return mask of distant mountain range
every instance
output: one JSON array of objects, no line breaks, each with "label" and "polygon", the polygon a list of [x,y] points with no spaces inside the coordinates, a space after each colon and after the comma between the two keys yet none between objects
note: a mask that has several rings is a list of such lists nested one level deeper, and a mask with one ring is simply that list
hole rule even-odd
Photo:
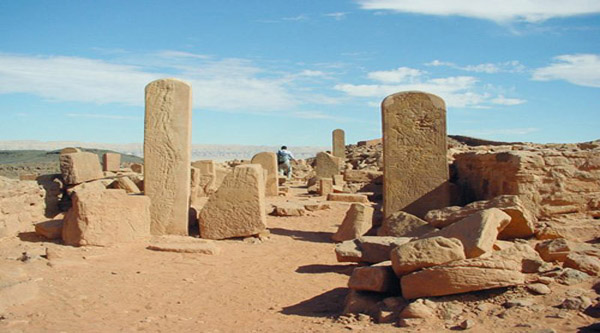
[{"label": "distant mountain range", "polygon": [[[46,142],[31,140],[17,140],[13,141],[0,141],[0,150],[40,150],[49,151],[58,150],[67,147],[79,147],[115,151],[121,153],[143,157],[143,144],[139,143],[119,144],[96,143],[88,142],[66,141],[50,141]],[[247,160],[252,158],[255,154],[267,151],[276,152],[280,146],[231,145],[208,145],[192,144],[192,160],[208,159],[218,161],[237,160]],[[290,146],[289,148],[294,154],[296,158],[303,159],[315,156],[318,152],[322,151],[331,150],[331,147],[299,146]]]}]

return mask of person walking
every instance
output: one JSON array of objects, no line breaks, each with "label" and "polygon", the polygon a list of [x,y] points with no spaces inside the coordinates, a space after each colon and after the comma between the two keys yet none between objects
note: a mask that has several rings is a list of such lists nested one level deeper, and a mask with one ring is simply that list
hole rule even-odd
[{"label": "person walking", "polygon": [[287,151],[287,146],[282,146],[277,153],[278,167],[279,173],[285,175],[289,180],[292,176],[292,168],[291,161],[295,159],[292,153],[288,149]]}]

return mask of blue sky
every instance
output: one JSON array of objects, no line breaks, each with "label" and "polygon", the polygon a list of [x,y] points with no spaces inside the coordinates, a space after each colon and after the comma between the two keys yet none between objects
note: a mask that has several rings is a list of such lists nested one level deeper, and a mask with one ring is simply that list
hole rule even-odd
[{"label": "blue sky", "polygon": [[332,129],[344,128],[348,143],[381,137],[380,103],[387,95],[404,90],[420,90],[437,94],[447,102],[448,133],[496,140],[542,142],[578,142],[600,139],[600,0],[493,0],[485,1],[463,0],[372,0],[290,1],[280,0],[216,1],[0,1],[0,140],[71,140],[88,142],[127,143],[143,142],[144,86],[153,80],[173,76],[193,84],[193,142],[199,144],[330,145]]}]

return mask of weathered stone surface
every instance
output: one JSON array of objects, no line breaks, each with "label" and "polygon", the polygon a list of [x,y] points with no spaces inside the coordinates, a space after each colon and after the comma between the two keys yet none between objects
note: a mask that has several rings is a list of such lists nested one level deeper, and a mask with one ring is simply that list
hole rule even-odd
[{"label": "weathered stone surface", "polygon": [[316,176],[320,178],[333,178],[334,175],[340,174],[340,165],[341,161],[339,157],[334,156],[325,152],[320,152],[316,154],[315,166]]},{"label": "weathered stone surface", "polygon": [[191,86],[187,83],[174,79],[161,79],[146,85],[145,94],[146,105],[145,111],[144,152],[144,180],[145,194],[151,198],[151,231],[153,235],[162,235],[166,234],[187,235],[188,231],[188,212],[190,191],[191,133],[192,97]]},{"label": "weathered stone surface", "polygon": [[385,265],[378,265],[362,267],[358,267],[354,269],[348,283],[348,287],[352,290],[382,292],[390,292],[398,290],[399,281],[392,270],[391,266],[389,262]]},{"label": "weathered stone surface", "polygon": [[104,154],[103,155],[103,171],[112,171],[116,172],[120,170],[121,158],[121,154],[117,153],[106,153]]},{"label": "weathered stone surface", "polygon": [[385,219],[377,232],[378,236],[410,237],[419,237],[431,232],[437,231],[437,229],[421,219],[411,214],[402,211],[398,211]]},{"label": "weathered stone surface", "polygon": [[544,263],[544,262],[538,253],[527,243],[514,243],[509,247],[492,253],[491,257],[501,261],[504,260],[515,261],[521,264],[521,268],[520,271],[524,273],[537,273]]},{"label": "weathered stone surface", "polygon": [[382,103],[383,142],[384,162],[384,216],[387,217],[396,212],[402,210],[420,217],[424,216],[427,211],[448,206],[450,201],[447,185],[449,174],[446,158],[446,114],[444,101],[436,96],[420,92],[401,92],[386,97]]},{"label": "weathered stone surface", "polygon": [[305,216],[306,214],[306,210],[304,206],[299,204],[287,203],[283,204],[279,204],[275,205],[273,212],[273,215],[278,216]]},{"label": "weathered stone surface", "polygon": [[403,297],[410,299],[424,297],[449,295],[479,290],[510,286],[519,285],[524,283],[524,276],[520,271],[520,263],[516,261],[499,261],[491,259],[476,258],[450,262],[444,265],[431,267],[406,275],[401,278],[401,287]]},{"label": "weathered stone surface", "polygon": [[21,232],[29,232],[34,230],[33,223],[44,221],[54,217],[58,212],[57,197],[61,191],[59,184],[54,182],[50,179],[44,179],[40,178],[39,183],[36,181],[21,181],[0,176],[0,237],[16,236]]},{"label": "weathered stone surface", "polygon": [[330,209],[331,208],[329,204],[327,203],[318,202],[316,203],[310,203],[304,204],[304,208],[309,211],[314,211]]},{"label": "weathered stone surface", "polygon": [[335,249],[337,260],[340,262],[364,262],[374,264],[390,260],[390,251],[394,248],[403,244],[410,242],[413,238],[401,237],[390,237],[368,236],[362,236],[362,237],[337,244]]},{"label": "weathered stone surface", "polygon": [[332,155],[340,158],[343,160],[345,157],[345,132],[341,129],[337,129],[332,132]]},{"label": "weathered stone surface", "polygon": [[336,193],[329,193],[326,200],[331,201],[351,202],[360,203],[369,203],[368,197],[366,195],[358,194]]},{"label": "weathered stone surface", "polygon": [[150,238],[150,198],[140,195],[127,195],[124,190],[111,189],[100,191],[90,190],[76,191],[72,197],[73,203],[72,207],[65,216],[62,232],[62,237],[65,244],[76,246],[92,245],[99,246],[106,246],[121,243],[130,242],[145,241]]},{"label": "weathered stone surface", "polygon": [[435,311],[434,304],[430,304],[433,302],[428,302],[424,300],[417,300],[409,304],[400,312],[399,317],[402,318],[418,318],[427,319],[435,317]]},{"label": "weathered stone surface", "polygon": [[498,233],[510,222],[510,216],[497,208],[492,208],[477,212],[443,229],[424,236],[422,237],[429,237],[440,236],[448,238],[458,238],[462,243],[465,250],[465,254],[467,258],[472,258],[480,256],[485,253],[491,252],[496,241]]},{"label": "weathered stone surface", "polygon": [[372,207],[362,204],[355,203],[350,206],[342,223],[339,227],[336,233],[332,235],[331,239],[338,242],[357,238],[367,233],[370,228],[371,230],[374,210]]},{"label": "weathered stone surface", "polygon": [[148,249],[158,251],[184,253],[197,253],[202,254],[215,255],[220,253],[220,249],[214,241],[184,236],[170,235],[166,235],[162,236],[154,236],[151,240]]},{"label": "weathered stone surface", "polygon": [[114,183],[114,187],[116,188],[125,190],[127,193],[132,194],[137,194],[141,193],[140,189],[138,187],[130,178],[125,176],[120,176],[122,177],[117,177],[117,178]]},{"label": "weathered stone surface", "polygon": [[564,266],[567,267],[579,270],[593,276],[598,276],[600,273],[600,259],[589,255],[575,253],[571,253],[567,255],[564,261]]},{"label": "weathered stone surface", "polygon": [[492,208],[498,208],[510,215],[511,219],[510,223],[505,227],[499,235],[500,239],[520,238],[531,237],[534,233],[534,225],[537,220],[533,214],[524,205],[518,196],[514,195],[502,195],[489,200],[476,201],[463,207],[453,206],[430,211],[423,218],[437,228],[443,228],[480,210]]},{"label": "weathered stone surface", "polygon": [[558,261],[560,262],[564,262],[569,253],[574,250],[573,244],[562,237],[557,239],[553,239],[541,242],[536,245],[535,250],[538,251],[542,259],[548,262]]},{"label": "weathered stone surface", "polygon": [[[200,160],[192,162],[192,167],[197,169],[193,177],[194,190],[196,197],[206,197],[214,193],[224,178],[230,171],[217,167],[214,161],[210,160]],[[219,176],[217,176],[217,170],[219,170]]]},{"label": "weathered stone surface", "polygon": [[338,186],[343,186],[345,184],[344,177],[343,175],[334,175],[333,178],[333,185]]},{"label": "weathered stone surface", "polygon": [[322,178],[320,179],[319,180],[319,190],[318,192],[320,196],[325,196],[329,194],[334,192],[333,187],[333,180],[330,178]]},{"label": "weathered stone surface", "polygon": [[132,163],[130,166],[131,170],[136,173],[143,174],[143,164],[137,163]]},{"label": "weathered stone surface", "polygon": [[402,276],[422,268],[430,267],[440,265],[451,261],[465,259],[464,249],[462,243],[456,238],[434,237],[430,238],[418,240],[401,245],[391,250],[391,259],[393,270],[398,277]]},{"label": "weathered stone surface", "polygon": [[380,177],[384,174],[380,171],[366,170],[353,170],[349,169],[344,171],[344,179],[346,182],[361,183],[368,183],[376,181]]},{"label": "weathered stone surface", "polygon": [[98,157],[96,154],[85,152],[79,152],[75,153],[63,154],[59,155],[61,173],[64,183],[69,185],[82,183],[84,182],[103,178],[103,174],[101,168]]},{"label": "weathered stone surface", "polygon": [[56,220],[51,220],[38,223],[35,226],[35,230],[36,234],[43,236],[48,239],[58,239],[62,237],[63,219],[54,219]]},{"label": "weathered stone surface", "polygon": [[377,145],[382,143],[382,139],[380,138],[378,139],[367,140],[359,141],[357,142],[357,146],[372,146]]},{"label": "weathered stone surface", "polygon": [[262,165],[263,169],[267,171],[267,176],[265,181],[266,185],[265,196],[278,196],[278,170],[277,155],[272,152],[262,152],[253,156],[251,160],[251,164],[257,164]]},{"label": "weathered stone surface", "polygon": [[261,166],[256,164],[250,164],[236,166],[231,174],[226,177],[217,191],[210,198],[199,214],[200,232],[202,238],[215,239],[250,236],[260,233],[266,229],[266,221],[263,170]]}]

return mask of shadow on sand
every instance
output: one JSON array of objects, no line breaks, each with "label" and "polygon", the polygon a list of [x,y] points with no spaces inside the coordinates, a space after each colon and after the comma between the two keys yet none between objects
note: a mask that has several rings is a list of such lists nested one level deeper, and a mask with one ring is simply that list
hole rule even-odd
[{"label": "shadow on sand", "polygon": [[335,273],[350,276],[355,268],[360,266],[356,264],[340,265],[313,264],[309,265],[299,266],[296,271],[297,273],[306,274],[312,274]]},{"label": "shadow on sand", "polygon": [[269,228],[270,232],[273,234],[290,237],[295,240],[322,243],[333,243],[330,239],[333,233],[327,232],[315,232],[309,231],[291,230],[279,228]]},{"label": "shadow on sand", "polygon": [[281,313],[287,315],[297,315],[311,317],[330,317],[339,314],[343,309],[344,299],[348,292],[348,288],[336,288],[319,295],[318,295],[294,305],[289,306],[282,309]]}]

